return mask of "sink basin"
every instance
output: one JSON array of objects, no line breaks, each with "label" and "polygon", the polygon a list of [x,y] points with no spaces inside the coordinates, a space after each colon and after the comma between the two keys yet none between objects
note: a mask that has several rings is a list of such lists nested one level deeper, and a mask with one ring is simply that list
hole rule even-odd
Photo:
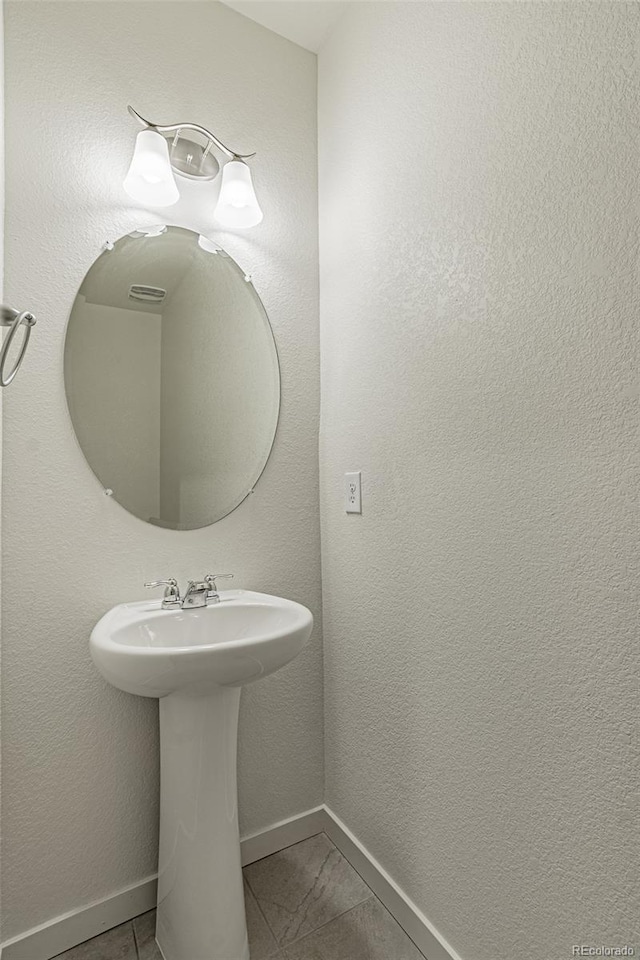
[{"label": "sink basin", "polygon": [[94,662],[101,674],[113,685],[129,693],[150,697],[164,697],[175,692],[204,693],[216,686],[238,686],[257,680],[279,669],[298,654],[310,636],[313,620],[308,608],[292,601],[269,595],[240,590],[220,592],[221,603],[193,609],[161,610],[160,600],[122,604],[111,609],[94,627],[89,642]]},{"label": "sink basin", "polygon": [[249,591],[221,591],[219,603],[197,608],[162,610],[160,600],[120,604],[104,615],[91,632],[90,649],[96,667],[111,685],[134,695],[159,698],[161,773],[160,802],[160,829],[156,939],[165,960],[249,960],[237,810],[237,732],[241,687],[283,667],[299,653],[311,635],[313,616],[307,608],[293,601]]}]

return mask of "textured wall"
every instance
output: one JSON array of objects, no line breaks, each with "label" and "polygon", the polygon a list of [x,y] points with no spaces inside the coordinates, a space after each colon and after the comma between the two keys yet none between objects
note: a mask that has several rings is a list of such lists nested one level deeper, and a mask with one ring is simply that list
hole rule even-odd
[{"label": "textured wall", "polygon": [[[6,295],[11,302],[28,302],[40,319],[22,372],[5,396],[4,529],[4,762],[3,853],[5,938],[140,879],[155,870],[157,818],[157,703],[124,695],[102,682],[88,657],[88,635],[93,624],[110,605],[143,596],[142,581],[171,573],[183,579],[215,569],[236,572],[236,585],[283,594],[308,604],[317,616],[320,593],[317,506],[317,418],[316,57],[216,3],[39,3],[6,3],[7,221]],[[159,122],[185,118],[203,122],[240,151],[258,150],[253,169],[265,215],[264,224],[242,237],[218,233],[218,240],[252,275],[272,321],[282,363],[282,416],[274,453],[254,495],[232,515],[207,529],[179,533],[145,525],[103,495],[75,441],[65,403],[61,366],[65,323],[78,286],[105,239],[120,236],[139,222],[157,222],[159,217],[130,207],[121,187],[138,129],[125,112],[128,102]],[[241,712],[239,785],[243,827],[247,832],[319,803],[322,797],[321,651],[318,631],[311,645],[291,667],[244,691]],[[197,191],[162,218],[204,232],[211,230],[211,208]],[[297,483],[283,496],[283,486],[293,474]]]},{"label": "textured wall", "polygon": [[[319,56],[322,402],[321,448],[327,801],[467,960],[563,960],[575,943],[633,943],[640,949],[638,864],[638,649],[632,571],[638,516],[633,483],[637,457],[637,394],[631,386],[637,363],[638,272],[638,5],[621,3],[357,3]],[[362,468],[364,516],[346,518],[342,505],[342,474]]]}]

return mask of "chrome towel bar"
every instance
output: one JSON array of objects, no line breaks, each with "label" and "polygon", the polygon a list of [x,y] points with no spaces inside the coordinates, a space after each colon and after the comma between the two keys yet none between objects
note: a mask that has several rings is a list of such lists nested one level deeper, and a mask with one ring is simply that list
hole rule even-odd
[{"label": "chrome towel bar", "polygon": [[[21,312],[2,304],[0,308],[0,326],[6,326],[10,328],[0,350],[0,387],[5,387],[9,385],[16,375],[26,352],[31,333],[31,328],[36,324],[36,319],[32,313],[28,311]],[[23,324],[25,328],[23,340],[13,368],[9,374],[5,376],[5,366],[8,353],[18,329]]]}]

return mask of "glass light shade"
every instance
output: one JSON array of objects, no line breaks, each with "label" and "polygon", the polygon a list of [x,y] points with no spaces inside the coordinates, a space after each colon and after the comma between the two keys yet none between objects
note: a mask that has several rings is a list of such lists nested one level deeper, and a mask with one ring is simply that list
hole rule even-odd
[{"label": "glass light shade", "polygon": [[218,253],[220,248],[216,242],[210,238],[203,235],[199,235],[198,239],[198,243],[199,247],[207,252],[214,254]]},{"label": "glass light shade", "polygon": [[139,226],[136,232],[150,238],[153,237],[159,236],[167,232],[167,226],[164,224],[156,224],[149,226]]},{"label": "glass light shade", "polygon": [[129,170],[123,184],[125,190],[130,197],[149,206],[160,207],[172,205],[179,199],[179,192],[171,168],[167,141],[162,135],[152,130],[143,130],[137,135],[134,153]]},{"label": "glass light shade", "polygon": [[223,226],[234,228],[238,227],[243,228],[255,226],[262,221],[263,215],[258,202],[252,182],[250,169],[242,160],[229,160],[222,169],[222,182],[218,201],[214,213],[216,220]]}]

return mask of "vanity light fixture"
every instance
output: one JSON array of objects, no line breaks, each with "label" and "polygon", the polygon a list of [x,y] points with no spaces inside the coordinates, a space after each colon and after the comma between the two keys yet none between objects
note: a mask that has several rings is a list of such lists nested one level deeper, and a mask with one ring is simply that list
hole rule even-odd
[{"label": "vanity light fixture", "polygon": [[[245,161],[256,154],[242,155],[234,153],[207,129],[197,124],[187,123],[168,125],[156,125],[144,118],[129,105],[128,112],[146,128],[137,135],[133,158],[123,185],[126,192],[134,199],[153,207],[169,206],[178,201],[179,195],[175,174],[196,181],[212,181],[218,174],[221,166],[210,148],[214,147],[228,158],[222,169],[221,188],[213,216],[221,226],[247,228],[259,224],[263,217],[253,186],[250,169]],[[191,136],[184,136],[186,130]]]}]

